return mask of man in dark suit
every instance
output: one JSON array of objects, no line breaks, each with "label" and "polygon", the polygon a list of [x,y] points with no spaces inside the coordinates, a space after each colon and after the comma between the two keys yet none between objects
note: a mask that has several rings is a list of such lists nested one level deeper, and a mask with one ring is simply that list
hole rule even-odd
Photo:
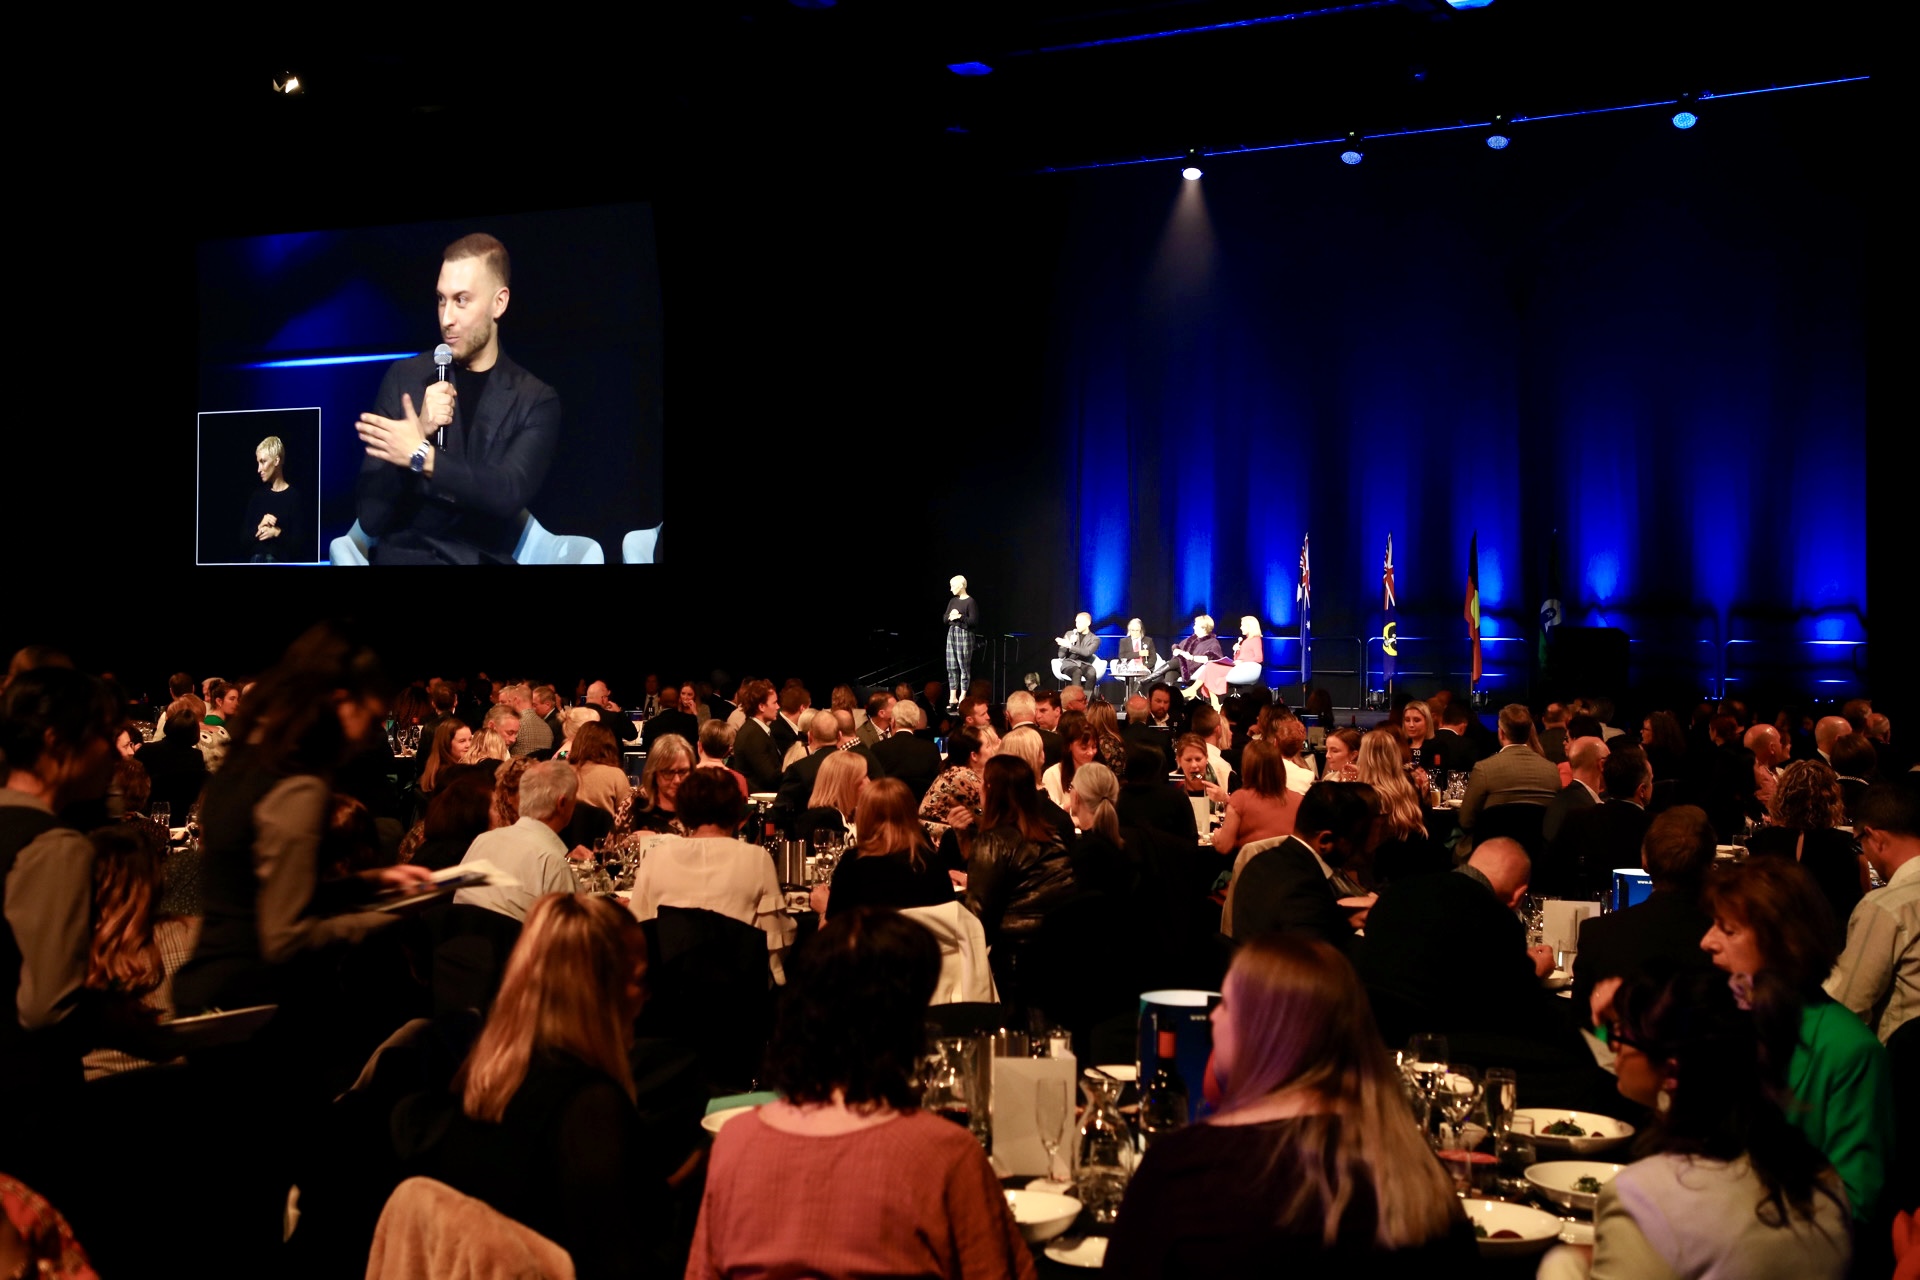
[{"label": "man in dark suit", "polygon": [[1676,806],[1653,819],[1646,832],[1639,861],[1653,879],[1653,892],[1644,902],[1609,914],[1592,917],[1581,923],[1573,972],[1572,999],[1576,1017],[1590,1018],[1592,993],[1598,982],[1634,976],[1651,964],[1690,965],[1711,963],[1698,944],[1713,921],[1700,904],[1700,892],[1715,857],[1715,833],[1705,812],[1696,806]]},{"label": "man in dark suit", "polygon": [[501,351],[497,324],[509,305],[510,264],[505,247],[491,236],[474,233],[446,249],[436,287],[439,333],[452,352],[452,380],[440,380],[431,352],[393,363],[383,379],[373,412],[362,413],[356,427],[365,452],[358,487],[358,522],[373,542],[370,559],[375,564],[512,564],[527,505],[541,489],[560,433],[562,408],[557,394]]},{"label": "man in dark suit", "polygon": [[1067,680],[1079,683],[1091,692],[1098,683],[1093,661],[1099,647],[1099,637],[1091,631],[1091,616],[1082,611],[1075,617],[1075,627],[1057,640],[1061,669]]},{"label": "man in dark suit", "polygon": [[778,698],[770,682],[755,679],[747,685],[744,700],[748,710],[747,719],[738,730],[731,758],[731,766],[747,778],[750,791],[756,793],[776,793],[782,774],[782,754],[771,739],[771,725],[778,715]]},{"label": "man in dark suit", "polygon": [[1148,698],[1136,694],[1126,702],[1126,721],[1122,729],[1122,737],[1131,746],[1136,746],[1155,752],[1162,760],[1162,773],[1170,771],[1173,763],[1172,734],[1167,728],[1155,726],[1151,723]]},{"label": "man in dark suit", "polygon": [[[1047,767],[1060,763],[1064,756],[1064,743],[1057,732],[1042,727],[1039,721],[1039,707],[1036,695],[1022,690],[1011,694],[1004,705],[1009,733],[1023,726],[1033,729],[1041,739],[1043,751],[1043,764]],[[1058,704],[1056,696],[1052,704],[1056,709]]]},{"label": "man in dark suit", "polygon": [[1193,807],[1182,790],[1168,781],[1168,767],[1163,757],[1151,747],[1129,744],[1126,749],[1125,778],[1115,807],[1122,826],[1153,829],[1178,838],[1197,841],[1199,833]]},{"label": "man in dark suit", "polygon": [[896,701],[895,696],[882,690],[872,695],[866,705],[864,719],[858,728],[858,736],[862,743],[870,747],[876,746],[886,738],[893,728],[892,709]]},{"label": "man in dark suit", "polygon": [[630,717],[611,699],[609,686],[603,680],[596,680],[589,684],[587,691],[587,704],[599,711],[601,720],[615,736],[617,742],[623,744],[636,741],[639,736],[639,730]]},{"label": "man in dark suit", "polygon": [[654,744],[660,737],[669,734],[679,735],[691,743],[697,740],[698,730],[697,717],[681,709],[680,685],[664,683],[659,694],[660,704],[663,709],[645,722],[642,731],[642,749],[651,752]]},{"label": "man in dark suit", "polygon": [[873,749],[875,759],[885,771],[886,776],[900,780],[908,786],[917,800],[922,799],[943,768],[940,753],[933,743],[917,735],[916,730],[921,727],[923,713],[916,702],[895,702],[893,709],[894,732]]},{"label": "man in dark suit", "polygon": [[783,761],[793,746],[804,739],[799,724],[799,715],[811,705],[810,693],[799,684],[790,684],[779,694],[778,713],[770,725],[772,741]]},{"label": "man in dark suit", "polygon": [[1495,838],[1477,846],[1467,864],[1455,870],[1404,879],[1383,890],[1368,916],[1356,966],[1367,987],[1384,1041],[1395,1046],[1417,1031],[1446,1035],[1454,1060],[1514,1064],[1534,1105],[1593,1109],[1612,1094],[1613,1079],[1598,1071],[1568,1019],[1566,1007],[1542,984],[1555,959],[1546,946],[1528,947],[1524,926],[1513,909],[1529,889],[1530,861],[1518,842]]},{"label": "man in dark suit", "polygon": [[1607,798],[1605,803],[1568,815],[1555,846],[1556,859],[1567,879],[1562,887],[1565,895],[1584,897],[1606,889],[1614,868],[1639,866],[1640,850],[1651,820],[1646,808],[1652,794],[1652,772],[1644,751],[1636,746],[1624,746],[1612,751],[1603,764],[1602,776]]},{"label": "man in dark suit", "polygon": [[1604,785],[1603,766],[1610,752],[1604,739],[1597,735],[1574,739],[1567,754],[1572,778],[1547,807],[1542,822],[1543,853],[1534,863],[1532,878],[1534,893],[1551,897],[1563,896],[1571,892],[1575,879],[1575,861],[1559,841],[1570,817],[1600,805]]},{"label": "man in dark suit", "polygon": [[1549,702],[1544,713],[1539,738],[1543,752],[1548,760],[1556,765],[1567,761],[1570,738],[1567,707],[1558,702]]},{"label": "man in dark suit", "polygon": [[790,765],[781,774],[775,806],[797,814],[806,809],[820,771],[826,760],[839,749],[840,738],[834,712],[823,710],[816,713],[809,726],[807,754]]},{"label": "man in dark suit", "polygon": [[1872,742],[1862,734],[1849,734],[1836,742],[1830,754],[1833,768],[1836,772],[1849,825],[1853,824],[1853,817],[1874,777],[1877,759]]},{"label": "man in dark suit", "polygon": [[1301,799],[1292,836],[1253,856],[1236,874],[1231,890],[1228,929],[1233,939],[1244,941],[1265,932],[1292,932],[1318,938],[1345,951],[1354,941],[1354,926],[1329,880],[1334,870],[1363,855],[1373,834],[1378,807],[1370,788],[1348,783],[1318,783]]},{"label": "man in dark suit", "polygon": [[554,751],[566,741],[563,719],[560,714],[557,691],[550,685],[538,685],[530,691],[532,710],[546,725],[550,732]]},{"label": "man in dark suit", "polygon": [[[1458,815],[1459,825],[1470,832],[1484,809],[1509,804],[1549,805],[1561,789],[1558,769],[1531,749],[1532,719],[1525,705],[1514,703],[1503,708],[1499,716],[1500,750],[1474,766]],[[1449,703],[1450,715],[1460,704]]]}]

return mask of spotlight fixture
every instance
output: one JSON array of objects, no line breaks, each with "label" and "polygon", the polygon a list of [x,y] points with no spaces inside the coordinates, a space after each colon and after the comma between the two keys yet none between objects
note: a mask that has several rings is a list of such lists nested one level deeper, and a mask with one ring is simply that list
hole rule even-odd
[{"label": "spotlight fixture", "polygon": [[1339,156],[1342,163],[1349,165],[1357,165],[1361,163],[1364,157],[1361,136],[1357,131],[1347,134],[1343,148]]},{"label": "spotlight fixture", "polygon": [[1192,181],[1200,179],[1203,174],[1201,164],[1202,152],[1198,149],[1191,149],[1185,155],[1181,170],[1181,175],[1185,180]]},{"label": "spotlight fixture", "polygon": [[1692,129],[1699,120],[1693,108],[1698,104],[1699,95],[1690,93],[1681,96],[1675,103],[1676,110],[1671,119],[1671,123],[1680,130]]},{"label": "spotlight fixture", "polygon": [[297,75],[291,71],[284,71],[273,79],[273,89],[276,93],[288,95],[301,94],[304,90],[304,84]]},{"label": "spotlight fixture", "polygon": [[990,65],[977,61],[964,61],[946,65],[947,69],[954,74],[965,77],[979,77],[991,74],[993,69]]},{"label": "spotlight fixture", "polygon": [[1503,115],[1496,115],[1490,123],[1485,138],[1486,145],[1493,150],[1504,150],[1510,145],[1511,139],[1510,120]]}]

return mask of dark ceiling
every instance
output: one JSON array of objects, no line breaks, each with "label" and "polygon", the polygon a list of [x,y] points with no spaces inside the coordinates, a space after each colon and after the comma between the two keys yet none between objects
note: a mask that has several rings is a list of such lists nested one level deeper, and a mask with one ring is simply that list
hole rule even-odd
[{"label": "dark ceiling", "polygon": [[[1497,0],[1486,8],[1455,12],[1439,0],[1375,0],[1315,6],[1280,0],[1161,0],[1157,4],[758,1],[723,5],[703,1],[586,23],[514,16],[512,29],[438,35],[429,27],[369,50],[309,26],[209,52],[186,86],[185,104],[205,127],[284,139],[373,125],[437,135],[549,129],[557,122],[621,162],[676,163],[690,150],[848,163],[927,162],[1019,171],[1336,136],[1428,128],[1507,115],[1541,115],[1872,74],[1875,7],[1851,3],[1600,3],[1595,0]],[[299,71],[308,89],[300,99],[277,98],[269,80],[282,67]],[[989,64],[992,74],[965,78],[945,68],[963,60]]]}]

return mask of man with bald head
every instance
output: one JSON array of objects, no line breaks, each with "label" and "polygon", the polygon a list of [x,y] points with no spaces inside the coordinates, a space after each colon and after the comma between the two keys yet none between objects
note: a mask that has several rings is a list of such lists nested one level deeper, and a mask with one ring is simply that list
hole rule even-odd
[{"label": "man with bald head", "polygon": [[1744,749],[1752,754],[1750,786],[1743,782],[1743,804],[1749,816],[1758,818],[1768,809],[1774,793],[1778,769],[1787,762],[1788,754],[1777,730],[1770,724],[1759,724],[1748,729],[1743,740]]},{"label": "man with bald head", "polygon": [[[1593,807],[1599,803],[1604,784],[1601,770],[1611,751],[1602,737],[1575,738],[1567,747],[1567,763],[1571,776],[1568,783],[1547,807],[1542,826],[1542,834],[1547,850],[1547,861],[1552,861],[1553,844],[1558,838],[1568,817],[1577,811]],[[1540,879],[1544,892],[1553,892],[1549,885],[1552,878],[1544,870]]]},{"label": "man with bald head", "polygon": [[1445,1034],[1458,1061],[1522,1063],[1529,1095],[1543,1105],[1574,1106],[1589,1085],[1591,1063],[1560,1006],[1540,980],[1552,970],[1554,956],[1544,945],[1528,949],[1524,925],[1514,910],[1529,891],[1532,866],[1526,851],[1517,841],[1498,837],[1480,843],[1466,864],[1452,871],[1405,878],[1382,891],[1369,916],[1358,963],[1386,1043],[1397,1044],[1416,1031]]},{"label": "man with bald head", "polygon": [[1852,726],[1844,717],[1831,715],[1822,718],[1815,723],[1814,738],[1817,754],[1822,761],[1832,766],[1832,749],[1837,741],[1853,732]]}]

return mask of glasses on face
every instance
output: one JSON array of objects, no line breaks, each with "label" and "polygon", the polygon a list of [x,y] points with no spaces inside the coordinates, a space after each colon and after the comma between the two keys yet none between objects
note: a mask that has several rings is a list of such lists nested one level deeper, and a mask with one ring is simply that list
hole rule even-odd
[{"label": "glasses on face", "polygon": [[684,778],[690,775],[692,769],[687,766],[680,766],[660,770],[660,776],[667,778]]}]

